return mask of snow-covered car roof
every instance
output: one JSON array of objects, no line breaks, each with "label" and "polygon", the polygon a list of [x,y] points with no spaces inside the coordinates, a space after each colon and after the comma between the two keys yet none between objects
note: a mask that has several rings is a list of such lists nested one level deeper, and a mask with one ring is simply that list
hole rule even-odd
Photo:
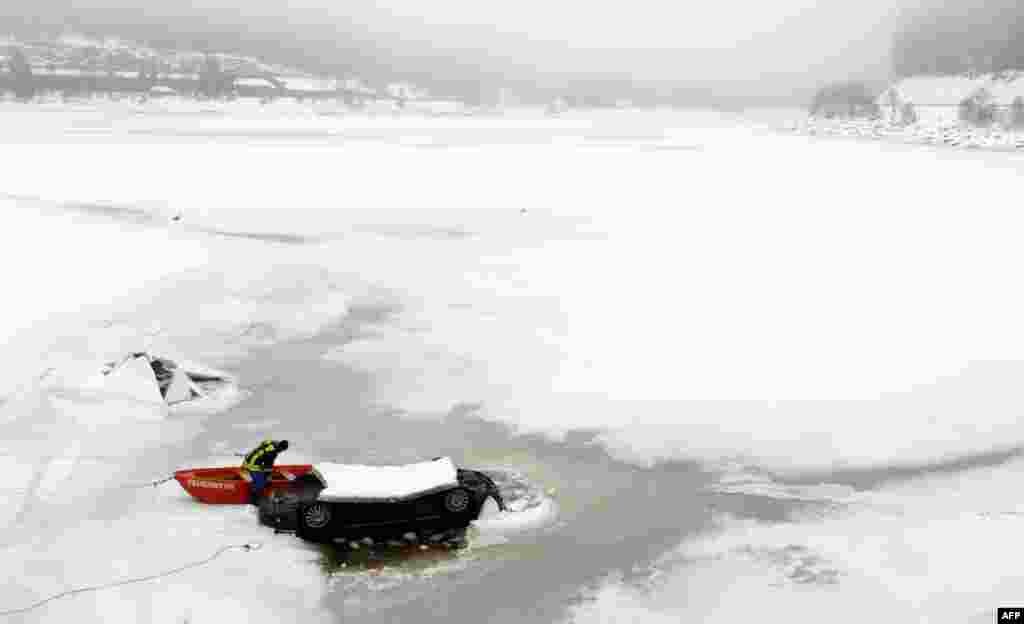
[{"label": "snow-covered car roof", "polygon": [[443,457],[430,461],[401,465],[378,466],[331,463],[327,462],[315,464],[312,470],[325,486],[318,496],[319,500],[330,502],[392,501],[405,499],[450,488],[458,484],[457,469],[450,458]]},{"label": "snow-covered car roof", "polygon": [[903,100],[908,100],[917,106],[941,105],[946,106],[955,106],[982,87],[987,86],[988,81],[981,78],[969,78],[965,76],[912,76],[901,80],[893,86]]}]

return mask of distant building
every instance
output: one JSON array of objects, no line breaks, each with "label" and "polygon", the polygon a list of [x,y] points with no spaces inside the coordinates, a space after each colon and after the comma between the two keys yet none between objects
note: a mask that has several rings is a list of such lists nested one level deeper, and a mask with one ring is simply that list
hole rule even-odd
[{"label": "distant building", "polygon": [[914,76],[903,79],[892,85],[881,94],[877,100],[881,115],[891,121],[899,121],[899,116],[910,109],[918,121],[929,125],[939,125],[954,124],[961,120],[962,104],[986,85],[987,81],[980,78],[970,78],[963,76]]},{"label": "distant building", "polygon": [[1004,77],[994,78],[986,88],[990,97],[991,114],[994,122],[1005,127],[1024,127],[1024,76],[1013,74]]},{"label": "distant building", "polygon": [[385,90],[390,96],[407,100],[416,99],[420,99],[426,96],[426,93],[412,84],[403,82],[401,83],[393,83],[386,85]]},{"label": "distant building", "polygon": [[545,111],[548,116],[556,116],[564,113],[571,109],[568,100],[562,97],[558,97],[553,100],[546,106]]},{"label": "distant building", "polygon": [[1015,73],[1010,74],[974,76],[917,76],[903,79],[886,89],[877,100],[883,118],[895,123],[907,123],[907,114],[927,125],[947,125],[961,123],[980,125],[996,124],[1005,127],[1024,125],[1024,78]]},{"label": "distant building", "polygon": [[150,97],[158,98],[159,97],[171,97],[179,95],[177,91],[170,87],[158,85],[150,88],[147,94]]}]

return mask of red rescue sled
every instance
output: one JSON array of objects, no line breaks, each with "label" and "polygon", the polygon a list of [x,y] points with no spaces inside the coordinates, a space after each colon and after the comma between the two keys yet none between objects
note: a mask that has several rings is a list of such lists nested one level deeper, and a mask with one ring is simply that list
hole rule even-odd
[{"label": "red rescue sled", "polygon": [[[239,467],[216,467],[179,470],[174,473],[174,477],[189,494],[201,502],[212,504],[246,504],[250,502],[250,482],[249,475]],[[297,478],[311,471],[312,465],[284,465],[274,466],[268,486],[263,493],[267,494],[274,490],[287,488],[288,484]]]}]

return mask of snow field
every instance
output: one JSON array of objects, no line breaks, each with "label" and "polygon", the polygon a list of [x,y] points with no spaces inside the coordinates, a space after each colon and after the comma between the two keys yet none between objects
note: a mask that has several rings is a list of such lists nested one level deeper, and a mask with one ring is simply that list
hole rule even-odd
[{"label": "snow field", "polygon": [[[71,505],[104,470],[110,479],[168,440],[187,439],[192,430],[126,404],[113,422],[83,393],[82,384],[99,364],[137,346],[215,366],[254,347],[313,333],[342,314],[353,297],[380,288],[395,294],[396,313],[361,339],[325,356],[382,374],[378,401],[428,415],[443,415],[455,404],[480,402],[483,416],[553,436],[578,427],[601,430],[600,441],[619,457],[639,463],[681,458],[789,474],[925,463],[1018,446],[1024,438],[1016,389],[1024,347],[1018,279],[1020,218],[1012,199],[1020,164],[1005,154],[919,152],[900,146],[765,135],[725,121],[668,116],[631,125],[633,117],[522,122],[491,120],[476,129],[488,139],[452,141],[451,121],[303,120],[299,134],[287,119],[182,120],[123,122],[113,115],[98,132],[13,114],[0,123],[20,127],[0,154],[7,223],[2,259],[8,267],[34,266],[6,280],[0,461],[31,475],[32,488],[0,489],[15,524],[24,513]],[[1000,559],[1015,530],[1017,463],[863,494],[832,487],[797,494],[847,505],[840,513],[769,526],[725,523],[723,531],[682,549],[699,567],[666,566],[667,589],[638,592],[612,581],[578,618],[701,616],[712,621],[758,601],[802,621],[829,605],[851,618],[894,615],[969,621],[1020,590],[1018,574]],[[230,612],[252,593],[246,580],[200,601]],[[69,521],[61,533],[115,552],[97,525]],[[132,438],[115,460],[89,458],[99,439]],[[4,552],[20,562],[57,550],[25,542]],[[11,600],[43,595],[48,588],[18,582]],[[360,124],[380,133],[373,142],[345,139]],[[181,529],[206,534],[209,528],[189,515]],[[96,594],[98,608],[121,609],[117,598]],[[142,531],[143,511],[124,517],[131,531]],[[266,594],[275,605],[312,598]],[[527,130],[544,139],[510,141]],[[225,519],[225,535],[245,532]]]}]

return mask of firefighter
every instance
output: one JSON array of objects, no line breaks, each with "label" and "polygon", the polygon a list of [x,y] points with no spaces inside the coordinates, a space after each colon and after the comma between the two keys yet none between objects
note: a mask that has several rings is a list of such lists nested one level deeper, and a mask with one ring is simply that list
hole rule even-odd
[{"label": "firefighter", "polygon": [[289,444],[287,440],[274,441],[268,439],[260,443],[256,448],[246,455],[241,468],[248,473],[250,477],[251,504],[258,505],[258,501],[269,482],[275,460],[278,454],[286,450]]}]

